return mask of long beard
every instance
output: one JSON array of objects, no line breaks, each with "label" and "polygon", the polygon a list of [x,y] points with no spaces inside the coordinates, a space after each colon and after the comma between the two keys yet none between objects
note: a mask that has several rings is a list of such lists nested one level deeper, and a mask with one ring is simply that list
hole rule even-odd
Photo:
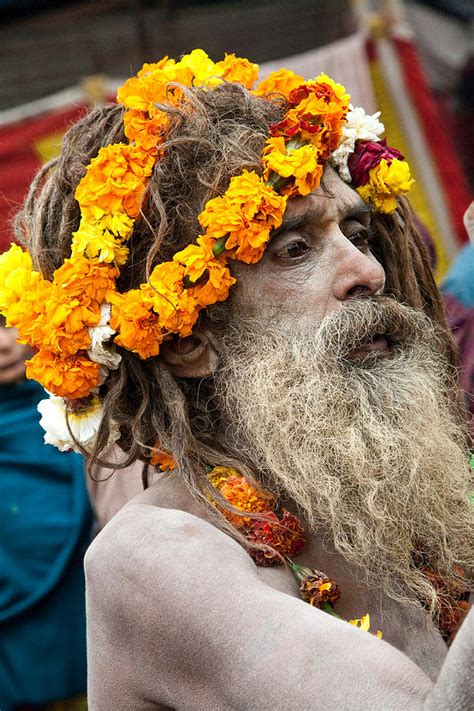
[{"label": "long beard", "polygon": [[[425,315],[385,298],[350,302],[324,320],[318,330],[291,328],[274,318],[270,324],[239,320],[225,338],[222,362],[215,379],[217,398],[226,426],[228,448],[250,465],[270,490],[295,502],[312,531],[328,537],[341,555],[361,568],[369,582],[378,584],[395,599],[421,598],[434,613],[440,603],[435,588],[413,563],[415,551],[448,582],[456,582],[456,564],[472,570],[472,519],[468,496],[468,468],[466,436],[455,409],[449,370],[440,351],[435,328]],[[347,356],[377,334],[385,334],[392,346],[386,358],[370,355],[362,361],[353,361]]]}]

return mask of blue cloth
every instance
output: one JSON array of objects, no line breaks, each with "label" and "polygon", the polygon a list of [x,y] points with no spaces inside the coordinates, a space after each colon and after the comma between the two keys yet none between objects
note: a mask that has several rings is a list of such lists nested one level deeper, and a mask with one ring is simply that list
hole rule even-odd
[{"label": "blue cloth", "polygon": [[454,295],[464,306],[474,306],[474,247],[469,243],[460,252],[448,273],[441,287],[442,292]]},{"label": "blue cloth", "polygon": [[87,495],[82,457],[73,453],[61,453],[53,447],[45,444],[36,405],[45,395],[44,390],[31,380],[19,384],[0,387],[0,472],[2,481],[0,503],[0,709],[7,711],[20,704],[40,704],[86,692],[85,608],[83,556],[90,539],[92,515]]}]

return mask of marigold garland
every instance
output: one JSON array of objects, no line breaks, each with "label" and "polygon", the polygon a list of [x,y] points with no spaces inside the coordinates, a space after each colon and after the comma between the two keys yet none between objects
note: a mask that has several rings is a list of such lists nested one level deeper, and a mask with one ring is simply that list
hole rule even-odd
[{"label": "marigold garland", "polygon": [[[314,570],[294,562],[291,558],[302,552],[306,543],[304,527],[297,517],[284,509],[277,515],[277,501],[271,496],[257,489],[234,469],[222,466],[211,468],[208,474],[208,480],[230,506],[239,511],[235,514],[215,501],[213,503],[227,520],[241,532],[249,544],[248,552],[258,566],[266,567],[280,565],[286,560],[298,583],[300,597],[307,603],[340,619],[334,608],[341,595],[337,584],[320,571]],[[370,630],[370,617],[366,614],[363,618],[351,620],[348,622],[366,631]],[[260,514],[260,517],[248,517],[245,513]],[[381,632],[377,632],[377,636],[381,638]],[[258,544],[258,548],[251,545]]]},{"label": "marigold garland", "polygon": [[[396,208],[396,196],[409,190],[412,180],[403,156],[379,139],[382,124],[359,109],[352,109],[345,88],[323,73],[310,82],[288,70],[276,71],[253,88],[258,77],[258,65],[228,53],[221,62],[213,62],[203,50],[197,48],[177,61],[166,57],[155,63],[148,63],[118,90],[118,102],[124,106],[124,128],[128,143],[104,145],[90,162],[74,193],[82,213],[79,225],[71,238],[71,255],[48,281],[34,269],[29,256],[15,245],[0,257],[0,313],[5,314],[7,325],[18,328],[20,341],[39,349],[27,368],[27,376],[36,378],[51,394],[69,399],[82,398],[95,394],[111,368],[118,367],[120,356],[115,347],[126,348],[142,359],[159,356],[161,343],[175,335],[185,337],[191,334],[202,308],[226,299],[235,280],[228,267],[231,259],[254,265],[261,259],[273,229],[281,226],[288,197],[308,194],[319,186],[325,164],[335,156],[333,164],[345,180],[359,174],[366,176],[354,184],[362,196],[383,213]],[[284,96],[288,109],[281,121],[272,125],[262,155],[262,175],[246,170],[231,178],[225,194],[209,199],[198,218],[204,233],[175,255],[171,261],[156,265],[147,283],[122,294],[116,288],[117,277],[128,256],[128,243],[142,208],[148,184],[168,129],[167,106],[180,107],[186,100],[186,87],[202,87],[211,92],[224,81],[237,82],[259,97]]]}]

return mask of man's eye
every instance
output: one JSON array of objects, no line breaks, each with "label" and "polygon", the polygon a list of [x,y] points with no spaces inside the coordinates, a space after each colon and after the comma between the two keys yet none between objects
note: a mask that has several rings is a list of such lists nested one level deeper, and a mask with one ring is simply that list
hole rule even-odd
[{"label": "man's eye", "polygon": [[372,244],[374,239],[374,235],[372,230],[363,229],[356,232],[348,236],[348,239],[357,247],[361,249],[370,248]]},{"label": "man's eye", "polygon": [[303,256],[310,249],[308,245],[303,240],[299,240],[291,243],[287,245],[278,251],[275,255],[278,259],[288,261],[295,260]]}]

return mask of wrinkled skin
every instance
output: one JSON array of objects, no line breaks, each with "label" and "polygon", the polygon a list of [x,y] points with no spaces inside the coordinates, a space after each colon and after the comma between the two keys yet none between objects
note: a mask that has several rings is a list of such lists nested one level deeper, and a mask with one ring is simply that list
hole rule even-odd
[{"label": "wrinkled skin", "polygon": [[[468,667],[472,612],[448,653],[444,641],[429,624],[421,608],[399,603],[361,581],[360,574],[314,535],[297,561],[321,569],[336,580],[343,594],[337,608],[344,619],[370,612],[372,631],[383,630],[382,641],[299,601],[297,586],[286,568],[257,569],[238,543],[210,524],[207,510],[193,499],[176,474],[164,476],[116,515],[94,542],[87,555],[89,666],[89,702],[91,711],[167,708],[184,709],[306,709],[321,705],[329,709],[469,709],[473,698]],[[233,310],[264,319],[275,314],[291,323],[296,317],[317,328],[323,319],[349,299],[380,294],[384,287],[384,271],[370,250],[370,214],[360,197],[329,168],[325,172],[325,193],[321,187],[313,195],[292,200],[284,217],[289,229],[276,233],[259,265],[235,265],[238,281],[231,300]],[[179,367],[179,375],[203,375],[211,371],[216,358],[204,357],[202,348],[197,370],[191,357]],[[211,338],[212,349],[219,350],[218,338]]]},{"label": "wrinkled skin", "polygon": [[233,303],[237,311],[262,317],[278,308],[279,315],[294,320],[295,312],[310,325],[318,326],[323,319],[347,300],[365,296],[373,296],[383,291],[385,278],[383,268],[371,252],[370,211],[355,191],[342,181],[334,170],[327,168],[324,174],[324,190],[321,186],[311,195],[295,198],[289,201],[282,227],[275,233],[261,261],[252,268],[238,265],[238,278]]}]

